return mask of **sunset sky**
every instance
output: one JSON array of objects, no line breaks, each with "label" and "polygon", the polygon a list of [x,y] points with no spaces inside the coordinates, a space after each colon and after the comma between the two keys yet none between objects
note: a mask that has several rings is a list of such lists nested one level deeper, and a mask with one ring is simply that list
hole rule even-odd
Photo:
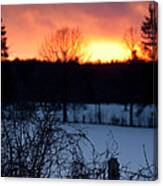
[{"label": "sunset sky", "polygon": [[130,54],[129,50],[127,49],[123,39],[124,34],[129,27],[133,27],[137,30],[139,35],[140,31],[140,27],[143,19],[145,15],[148,15],[148,2],[128,2],[122,3],[105,3],[61,4],[37,5],[5,5],[1,6],[3,22],[6,27],[8,40],[9,52],[11,59],[17,57],[25,59],[28,58],[39,58],[38,52],[41,45],[45,37],[49,34],[54,32],[58,29],[65,27],[79,27],[85,38],[88,40],[87,45],[87,52],[91,54],[90,61],[94,61],[98,60],[105,61],[109,61],[113,59],[123,60],[128,58]]}]

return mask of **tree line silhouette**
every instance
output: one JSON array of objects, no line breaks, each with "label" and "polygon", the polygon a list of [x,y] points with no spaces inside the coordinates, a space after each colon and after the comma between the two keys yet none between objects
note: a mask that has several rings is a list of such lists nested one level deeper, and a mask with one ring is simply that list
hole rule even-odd
[{"label": "tree line silhouette", "polygon": [[[15,101],[19,100],[26,101],[49,101],[56,102],[58,101],[92,103],[97,103],[101,102],[105,103],[109,103],[113,102],[118,103],[127,103],[131,102],[138,103],[157,103],[157,63],[149,63],[123,64],[104,64],[96,65],[88,64],[80,65],[74,62],[68,63],[67,64],[59,62],[53,64],[51,63],[45,63],[33,61],[29,61],[25,62],[5,62],[1,64],[2,74],[2,102],[9,101]],[[65,68],[66,70],[66,80],[65,77]]]}]

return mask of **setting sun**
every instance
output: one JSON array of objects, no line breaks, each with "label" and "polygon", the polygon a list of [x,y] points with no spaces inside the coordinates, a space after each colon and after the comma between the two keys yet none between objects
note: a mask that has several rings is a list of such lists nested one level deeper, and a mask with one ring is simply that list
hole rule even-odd
[{"label": "setting sun", "polygon": [[109,62],[113,60],[115,61],[116,60],[122,61],[128,58],[130,54],[130,52],[126,49],[122,43],[106,41],[91,41],[87,48],[88,53],[90,53],[90,60],[94,62],[98,61]]}]

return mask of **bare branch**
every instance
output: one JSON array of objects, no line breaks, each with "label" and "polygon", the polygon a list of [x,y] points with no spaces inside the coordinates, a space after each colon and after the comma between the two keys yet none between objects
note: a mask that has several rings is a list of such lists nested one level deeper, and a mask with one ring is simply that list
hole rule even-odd
[{"label": "bare branch", "polygon": [[131,28],[127,29],[124,35],[123,39],[126,45],[126,46],[129,50],[131,54],[131,59],[133,60],[134,58],[138,58],[137,57],[136,51],[137,53],[136,47],[138,44],[138,37],[137,32],[133,27],[129,27]]},{"label": "bare branch", "polygon": [[85,42],[83,37],[79,29],[80,28],[73,28],[71,29],[67,27],[55,31],[57,32],[49,37],[46,37],[39,52],[40,57],[44,60],[51,62],[59,61],[64,62],[74,61],[78,60],[79,61],[83,60],[84,54],[83,50]]}]

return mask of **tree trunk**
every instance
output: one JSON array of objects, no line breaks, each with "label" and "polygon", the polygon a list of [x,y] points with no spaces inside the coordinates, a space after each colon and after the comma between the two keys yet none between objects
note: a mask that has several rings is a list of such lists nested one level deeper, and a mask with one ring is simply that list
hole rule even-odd
[{"label": "tree trunk", "polygon": [[130,103],[129,116],[130,114],[130,126],[133,127],[133,103]]},{"label": "tree trunk", "polygon": [[67,103],[65,101],[63,104],[63,121],[64,123],[67,122]]},{"label": "tree trunk", "polygon": [[98,105],[98,122],[101,123],[101,111],[100,102]]},{"label": "tree trunk", "polygon": [[62,64],[64,65],[63,68],[63,109],[62,107],[63,111],[63,121],[64,123],[67,122],[67,87],[68,89],[67,80],[68,77],[67,72],[67,64],[66,63]]}]

